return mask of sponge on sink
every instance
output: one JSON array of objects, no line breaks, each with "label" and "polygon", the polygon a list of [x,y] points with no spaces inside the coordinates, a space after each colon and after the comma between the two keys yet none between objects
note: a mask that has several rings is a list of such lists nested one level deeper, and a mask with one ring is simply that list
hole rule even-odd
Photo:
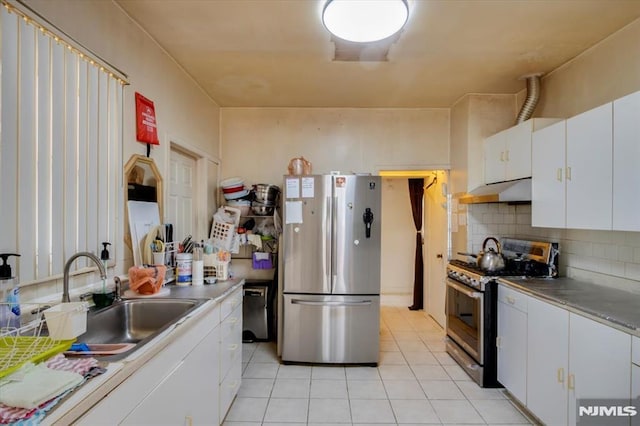
[{"label": "sponge on sink", "polygon": [[69,350],[71,351],[80,352],[88,352],[91,350],[89,346],[85,343],[73,343],[70,348]]}]

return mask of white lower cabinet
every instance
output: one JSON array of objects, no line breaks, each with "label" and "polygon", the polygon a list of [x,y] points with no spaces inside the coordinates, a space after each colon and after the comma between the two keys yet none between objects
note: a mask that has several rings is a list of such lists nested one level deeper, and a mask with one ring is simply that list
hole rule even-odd
[{"label": "white lower cabinet", "polygon": [[569,395],[569,425],[576,424],[577,404],[579,399],[590,398],[598,399],[602,398],[629,399],[631,384],[631,335],[578,315],[571,313],[570,318],[569,347],[569,375],[568,379]]},{"label": "white lower cabinet", "polygon": [[218,372],[217,364],[210,362],[216,358],[219,338],[219,327],[215,327],[200,343],[141,403],[124,419],[123,424],[139,425],[144,424],[170,424],[174,425],[211,424],[213,419],[219,419],[218,405],[210,402],[217,392]]},{"label": "white lower cabinet", "polygon": [[498,313],[497,336],[497,369],[498,381],[515,397],[523,404],[527,402],[526,385],[526,376],[527,370],[526,366],[527,348],[527,305],[529,297],[519,292],[513,290],[503,285],[498,285]]},{"label": "white lower cabinet", "polygon": [[631,335],[530,296],[527,307],[527,360],[520,365],[526,372],[526,408],[547,425],[575,425],[577,420],[577,407],[581,399],[629,399],[631,395]]},{"label": "white lower cabinet", "polygon": [[569,312],[563,309],[531,297],[528,306],[528,344],[530,349],[527,355],[527,408],[547,425],[567,425],[568,405],[567,378],[569,373]]},{"label": "white lower cabinet", "polygon": [[198,321],[187,328],[187,323],[178,326],[176,333],[180,333],[177,339],[161,350],[94,406],[77,421],[78,425],[125,424],[137,425],[144,424],[162,425],[221,424],[240,386],[241,381],[242,297],[241,287],[212,308],[199,319],[187,320]]},{"label": "white lower cabinet", "polygon": [[222,321],[221,325],[220,356],[219,397],[219,422],[221,425],[241,384],[242,357],[242,293],[237,293],[239,294],[230,296],[229,303],[223,313],[231,311]]}]

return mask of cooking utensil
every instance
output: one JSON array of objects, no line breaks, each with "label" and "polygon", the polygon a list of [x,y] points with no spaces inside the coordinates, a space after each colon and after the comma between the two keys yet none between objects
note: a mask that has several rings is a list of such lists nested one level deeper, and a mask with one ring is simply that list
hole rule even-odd
[{"label": "cooking utensil", "polygon": [[[477,261],[478,266],[483,270],[487,272],[496,272],[505,268],[505,260],[502,254],[501,246],[498,240],[493,237],[488,237],[483,241],[482,250],[478,256]],[[496,245],[497,251],[492,247],[487,250],[486,246],[489,241],[493,241]]]},{"label": "cooking utensil", "polygon": [[478,255],[473,253],[461,252],[457,252],[458,255],[461,255],[471,257],[475,259],[477,259]]},{"label": "cooking utensil", "polygon": [[256,215],[263,216],[272,215],[274,211],[275,207],[273,206],[260,203],[253,201],[252,204],[251,208],[254,214]]},{"label": "cooking utensil", "polygon": [[303,157],[296,158],[292,158],[289,163],[288,170],[290,175],[307,175],[311,174],[312,167],[310,162]]},{"label": "cooking utensil", "polygon": [[269,184],[257,184],[253,186],[254,200],[259,202],[262,204],[268,204],[275,205],[280,191],[279,187],[275,185]]}]

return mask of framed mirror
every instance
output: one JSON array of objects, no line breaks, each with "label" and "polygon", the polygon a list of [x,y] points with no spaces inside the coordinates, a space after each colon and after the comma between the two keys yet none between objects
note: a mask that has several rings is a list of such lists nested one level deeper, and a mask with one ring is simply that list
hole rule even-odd
[{"label": "framed mirror", "polygon": [[138,201],[157,202],[161,221],[163,220],[163,181],[162,176],[153,159],[134,153],[124,166],[124,175],[126,187],[124,192],[125,200],[125,212],[124,216],[125,220],[124,242],[132,250],[132,244],[129,220],[128,201]]}]

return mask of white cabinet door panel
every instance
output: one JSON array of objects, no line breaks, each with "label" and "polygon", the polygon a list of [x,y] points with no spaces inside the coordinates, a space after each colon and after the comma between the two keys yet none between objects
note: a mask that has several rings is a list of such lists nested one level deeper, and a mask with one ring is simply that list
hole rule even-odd
[{"label": "white cabinet door panel", "polygon": [[151,424],[159,425],[164,424],[206,424],[219,417],[218,404],[214,402],[218,393],[218,368],[216,360],[219,342],[219,335],[220,327],[215,327],[200,343],[165,379],[162,383],[153,390],[127,417],[123,423],[132,425]]},{"label": "white cabinet door panel", "polygon": [[637,195],[637,190],[640,186],[640,170],[638,166],[640,162],[640,91],[617,100],[613,104],[613,210],[613,230],[640,231],[640,199]]},{"label": "white cabinet door panel", "polygon": [[565,210],[566,206],[565,199],[565,166],[566,122],[562,121],[533,133],[532,140],[532,226],[547,227],[565,227]]},{"label": "white cabinet door panel", "polygon": [[569,352],[569,313],[565,310],[534,298],[530,298],[528,305],[528,325],[527,384],[527,406],[540,420],[549,425],[565,425],[567,421],[567,408],[568,400],[567,383]]},{"label": "white cabinet door panel", "polygon": [[576,424],[576,405],[577,399],[586,398],[630,398],[631,382],[631,335],[612,328],[576,314],[570,313],[570,344],[569,363],[571,379],[574,389],[569,388],[569,425]]},{"label": "white cabinet door panel", "polygon": [[506,180],[521,179],[519,178],[531,177],[531,137],[533,121],[529,120],[511,128],[506,131]]},{"label": "white cabinet door panel", "polygon": [[[498,302],[498,319],[497,366],[498,380],[510,393],[524,404],[526,404],[526,381],[527,331],[527,314],[508,303]],[[499,299],[506,300],[511,293],[517,293],[503,285],[498,285]],[[519,293],[523,299],[530,299],[526,295]]]},{"label": "white cabinet door panel", "polygon": [[505,180],[505,149],[505,131],[503,131],[485,139],[484,144],[484,183],[493,183],[503,181]]},{"label": "white cabinet door panel", "polygon": [[566,177],[567,181],[566,190],[567,207],[566,214],[568,228],[591,229],[612,229],[612,186],[613,182],[612,123],[612,103],[608,103],[567,120],[567,162]]}]

